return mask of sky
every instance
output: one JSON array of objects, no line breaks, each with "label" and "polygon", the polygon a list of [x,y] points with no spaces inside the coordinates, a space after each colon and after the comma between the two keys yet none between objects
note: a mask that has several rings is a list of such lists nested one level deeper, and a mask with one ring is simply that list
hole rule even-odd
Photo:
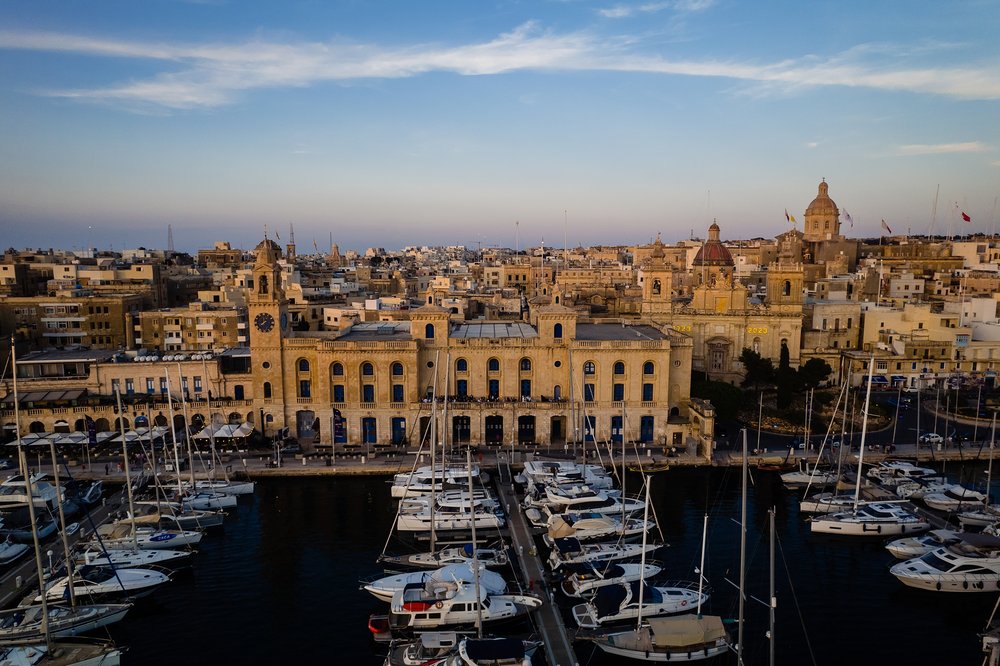
[{"label": "sky", "polygon": [[785,211],[799,220],[825,177],[832,200],[854,220],[848,236],[878,236],[883,218],[896,233],[993,231],[1000,217],[1000,4],[994,0],[775,1],[703,0],[577,1],[181,0],[6,0],[0,4],[0,246],[7,247],[105,248],[166,247],[170,226],[175,248],[192,252],[222,240],[249,249],[266,233],[285,243],[292,228],[300,254],[336,242],[342,250],[448,244],[516,247],[647,243],[659,233],[666,243],[699,235],[716,219],[725,239],[775,236],[789,228]]}]

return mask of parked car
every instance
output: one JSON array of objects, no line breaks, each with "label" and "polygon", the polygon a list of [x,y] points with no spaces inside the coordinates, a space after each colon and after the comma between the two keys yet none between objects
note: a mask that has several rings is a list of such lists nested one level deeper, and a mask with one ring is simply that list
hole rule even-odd
[{"label": "parked car", "polygon": [[945,440],[940,434],[931,432],[932,433],[924,433],[919,436],[918,442],[924,444],[936,444],[941,443]]}]

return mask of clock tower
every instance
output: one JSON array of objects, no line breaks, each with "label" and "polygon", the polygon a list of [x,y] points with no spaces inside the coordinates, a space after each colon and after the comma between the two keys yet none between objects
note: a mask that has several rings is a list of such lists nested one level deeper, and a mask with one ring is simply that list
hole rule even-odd
[{"label": "clock tower", "polygon": [[288,330],[287,303],[282,285],[282,274],[278,260],[281,248],[267,237],[255,249],[256,258],[253,268],[253,282],[248,295],[248,314],[250,330],[251,370],[254,386],[255,414],[264,420],[260,427],[265,436],[272,435],[284,426],[284,394],[283,339]]}]

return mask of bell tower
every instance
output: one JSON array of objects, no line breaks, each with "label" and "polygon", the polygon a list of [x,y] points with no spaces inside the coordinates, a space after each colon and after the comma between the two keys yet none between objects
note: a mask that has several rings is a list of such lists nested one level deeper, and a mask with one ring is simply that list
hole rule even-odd
[{"label": "bell tower", "polygon": [[256,248],[256,259],[252,270],[253,284],[247,299],[251,356],[251,370],[254,386],[254,396],[263,418],[270,416],[273,421],[261,423],[262,432],[268,432],[284,426],[284,414],[281,406],[284,402],[283,339],[288,331],[287,301],[283,291],[281,270],[278,260],[280,253],[280,246],[266,237]]},{"label": "bell tower", "polygon": [[662,314],[671,312],[672,296],[672,269],[665,260],[664,246],[658,233],[656,240],[653,244],[649,259],[642,269],[643,280],[642,314]]}]

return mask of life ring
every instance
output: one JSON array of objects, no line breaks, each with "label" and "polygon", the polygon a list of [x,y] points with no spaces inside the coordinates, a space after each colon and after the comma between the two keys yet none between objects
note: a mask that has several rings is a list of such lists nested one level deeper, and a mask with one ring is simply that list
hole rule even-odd
[{"label": "life ring", "polygon": [[444,608],[443,607],[443,603],[442,601],[438,601],[435,603],[435,607],[438,609]]},{"label": "life ring", "polygon": [[680,604],[682,607],[687,605],[687,600],[682,600]]}]

